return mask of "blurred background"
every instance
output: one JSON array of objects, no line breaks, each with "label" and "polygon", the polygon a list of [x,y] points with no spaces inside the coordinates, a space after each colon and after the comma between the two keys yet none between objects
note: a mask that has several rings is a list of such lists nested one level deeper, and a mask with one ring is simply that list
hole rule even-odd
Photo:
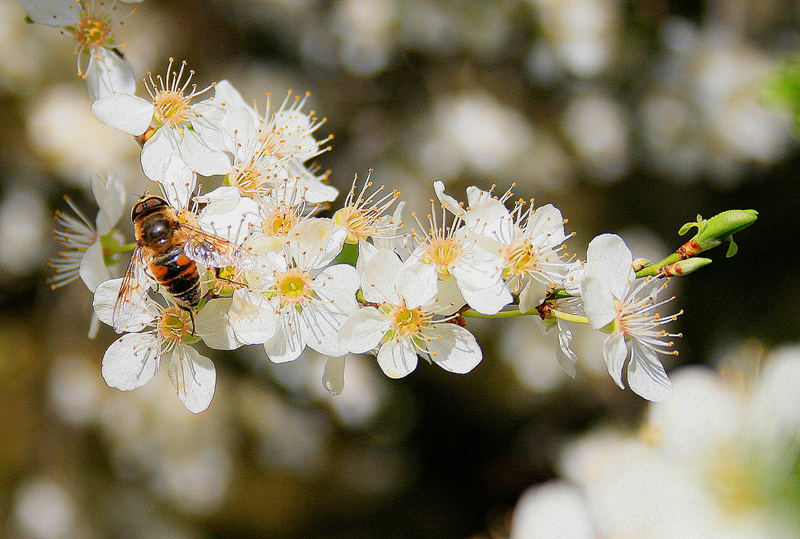
[{"label": "blurred background", "polygon": [[[514,188],[515,195],[558,206],[577,235],[568,246],[582,257],[590,239],[603,231],[622,234],[636,257],[661,258],[683,243],[676,231],[685,222],[732,208],[755,208],[761,215],[755,226],[738,236],[739,254],[726,261],[723,248],[710,252],[714,265],[671,286],[678,299],[666,308],[686,311],[675,326],[684,336],[667,370],[739,357],[757,366],[774,347],[797,339],[800,313],[797,207],[800,195],[796,172],[800,160],[789,114],[763,104],[764,79],[800,48],[800,9],[796,1],[434,0],[334,0],[144,1],[119,33],[137,76],[164,70],[168,57],[187,60],[200,86],[228,78],[248,100],[311,90],[310,107],[327,120],[318,135],[334,134],[333,149],[316,159],[340,191],[372,168],[374,182],[401,190],[409,208],[425,214],[435,179],[445,180],[449,193],[461,199],[466,186]],[[52,292],[46,284],[46,260],[55,253],[51,218],[66,193],[91,216],[96,211],[88,188],[91,173],[114,170],[136,194],[144,186],[135,140],[93,119],[84,83],[76,74],[72,42],[52,28],[25,23],[22,7],[8,0],[0,8],[0,242],[0,513],[3,535],[27,537],[277,537],[506,536],[513,508],[525,488],[557,477],[563,444],[603,425],[634,432],[648,404],[629,391],[620,391],[608,376],[596,335],[576,334],[579,363],[576,381],[565,376],[555,362],[552,339],[536,330],[537,321],[469,322],[485,353],[481,365],[463,378],[424,364],[403,380],[388,380],[370,357],[348,358],[342,395],[330,395],[320,385],[324,361],[312,353],[290,364],[268,364],[260,348],[213,354],[219,380],[211,408],[197,416],[186,412],[165,375],[130,393],[107,388],[99,372],[103,352],[115,337],[109,327],[87,340],[91,295],[80,281]]]}]

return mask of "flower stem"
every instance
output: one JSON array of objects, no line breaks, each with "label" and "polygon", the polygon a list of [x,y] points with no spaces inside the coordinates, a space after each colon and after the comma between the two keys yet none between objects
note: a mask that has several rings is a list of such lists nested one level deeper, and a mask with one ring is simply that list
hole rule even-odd
[{"label": "flower stem", "polygon": [[590,323],[586,316],[578,315],[571,314],[551,309],[548,313],[556,318],[568,321],[576,322],[586,324]]},{"label": "flower stem", "polygon": [[463,316],[469,318],[497,319],[518,317],[522,316],[537,315],[539,314],[537,310],[533,310],[528,312],[522,312],[518,310],[513,310],[501,311],[493,315],[488,315],[480,313],[471,309],[467,309],[460,314]]},{"label": "flower stem", "polygon": [[680,261],[681,257],[679,253],[675,252],[662,260],[645,267],[636,272],[636,277],[642,277],[658,275],[661,268],[667,265]]}]

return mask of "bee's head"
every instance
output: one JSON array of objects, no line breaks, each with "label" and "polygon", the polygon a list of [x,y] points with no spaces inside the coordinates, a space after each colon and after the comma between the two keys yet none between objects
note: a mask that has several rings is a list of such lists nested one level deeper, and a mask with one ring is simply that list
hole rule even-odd
[{"label": "bee's head", "polygon": [[164,198],[147,193],[141,197],[133,207],[131,211],[131,220],[134,222],[146,215],[156,210],[169,205],[169,204]]}]

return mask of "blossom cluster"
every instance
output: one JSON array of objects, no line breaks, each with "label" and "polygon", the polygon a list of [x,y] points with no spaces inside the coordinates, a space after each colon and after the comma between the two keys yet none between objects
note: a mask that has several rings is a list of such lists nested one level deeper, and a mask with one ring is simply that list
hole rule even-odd
[{"label": "blossom cluster", "polygon": [[[614,382],[652,401],[667,397],[671,386],[658,354],[673,354],[674,336],[662,327],[678,315],[658,315],[668,276],[688,273],[708,262],[695,256],[753,221],[753,214],[729,219],[720,227],[699,218],[697,235],[673,257],[654,264],[634,258],[621,237],[606,233],[590,241],[585,262],[565,250],[570,237],[560,210],[549,204],[534,208],[533,201],[510,202],[512,194],[469,187],[465,203],[446,193],[444,184],[436,180],[430,214],[422,221],[413,213],[413,224],[404,222],[399,192],[356,177],[340,209],[327,211],[340,193],[311,160],[328,149],[329,139],[316,136],[324,120],[305,110],[306,97],[290,93],[276,108],[269,97],[263,110],[248,101],[226,80],[199,89],[192,81],[194,72],[170,58],[165,72],[144,77],[146,96],[136,95],[129,66],[108,34],[87,43],[92,59],[87,75],[94,116],[107,125],[130,134],[141,144],[141,170],[160,195],[144,195],[131,212],[137,238],[128,244],[114,227],[124,211],[125,189],[113,175],[93,179],[92,190],[100,210],[94,225],[86,216],[60,214],[57,236],[64,249],[52,263],[56,273],[51,284],[58,287],[80,276],[94,294],[94,316],[123,334],[104,353],[102,374],[109,385],[126,391],[141,386],[164,367],[187,409],[196,413],[208,408],[216,385],[215,365],[194,347],[201,341],[211,349],[230,350],[249,345],[262,346],[268,359],[277,363],[297,360],[307,347],[330,358],[371,352],[385,375],[400,379],[414,370],[420,357],[452,373],[467,374],[481,362],[482,351],[466,324],[470,317],[498,318],[531,315],[559,338],[558,362],[574,377],[577,357],[571,346],[571,324],[583,323],[607,335],[602,352]],[[78,37],[89,19],[104,32],[111,27],[106,15],[80,1],[67,11],[62,2],[23,2],[34,21],[57,24]],[[198,186],[198,177],[223,177],[221,186],[205,192]],[[133,251],[128,271],[116,279],[120,253]],[[343,361],[330,361],[326,377],[341,376]],[[157,211],[162,220],[156,223],[139,218]],[[93,67],[101,84],[88,80]]]}]

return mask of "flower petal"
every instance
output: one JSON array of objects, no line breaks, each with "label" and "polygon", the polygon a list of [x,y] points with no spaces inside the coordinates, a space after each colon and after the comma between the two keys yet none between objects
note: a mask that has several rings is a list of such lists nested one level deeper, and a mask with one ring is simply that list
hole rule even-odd
[{"label": "flower petal", "polygon": [[293,309],[281,313],[275,337],[263,345],[271,362],[280,363],[292,361],[298,358],[305,348],[305,342],[300,327],[302,322],[298,313]]},{"label": "flower petal", "polygon": [[189,169],[201,175],[206,176],[226,174],[232,170],[232,164],[230,156],[222,151],[213,148],[207,143],[195,132],[185,128],[180,145],[180,152]]},{"label": "flower petal", "polygon": [[93,174],[91,180],[91,185],[92,193],[100,209],[96,219],[96,225],[97,231],[100,236],[108,234],[120,218],[126,206],[126,198],[127,194],[124,185],[109,172],[105,178],[97,174]]},{"label": "flower petal", "polygon": [[30,18],[36,23],[51,26],[67,26],[74,25],[78,20],[78,9],[75,3],[60,0],[20,0],[20,3]]},{"label": "flower petal", "polygon": [[[97,287],[94,294],[93,305],[94,311],[100,321],[114,327],[114,313],[122,282],[122,278],[118,278],[102,282]],[[139,305],[133,306],[127,311],[129,318],[125,319],[124,331],[136,332],[141,330],[153,321],[153,316],[147,308],[146,299],[146,287],[142,296],[137,295],[137,300],[141,300]]]},{"label": "flower petal", "polygon": [[374,307],[365,307],[350,315],[340,330],[339,337],[348,350],[353,353],[365,353],[377,347],[391,326],[391,322],[389,318]]},{"label": "flower petal", "polygon": [[227,316],[229,322],[236,336],[237,340],[243,344],[263,344],[275,336],[277,329],[277,321],[274,314],[274,309],[262,293],[254,293],[242,288],[234,292],[231,306]]},{"label": "flower petal", "polygon": [[151,333],[128,333],[116,340],[105,352],[102,363],[102,375],[108,385],[121,390],[131,390],[144,384],[152,378],[158,370],[160,362],[159,350],[160,344],[159,339]]},{"label": "flower petal", "polygon": [[359,264],[363,269],[361,280],[362,291],[366,301],[376,303],[388,302],[396,305],[400,303],[400,299],[395,289],[395,285],[401,272],[402,263],[399,258],[393,251],[385,249],[379,249],[369,257],[369,263]]},{"label": "flower petal", "polygon": [[601,329],[613,321],[616,316],[616,309],[613,295],[605,284],[597,278],[586,275],[581,284],[581,297],[584,303],[585,312],[593,329]]},{"label": "flower petal", "polygon": [[624,389],[625,385],[622,381],[622,372],[628,353],[627,347],[625,343],[624,335],[619,331],[608,336],[604,342],[603,347],[603,355],[606,362],[608,371],[614,381],[620,388]]},{"label": "flower petal", "polygon": [[193,413],[198,413],[207,409],[212,399],[215,390],[216,376],[214,365],[210,359],[201,355],[193,348],[183,344],[178,344],[172,352],[168,368],[168,374],[176,390],[178,397],[189,411]]},{"label": "flower petal", "polygon": [[121,130],[135,136],[141,135],[146,131],[152,120],[154,108],[152,103],[136,96],[122,93],[118,93],[100,98],[92,104],[92,111],[95,117],[108,126]]},{"label": "flower petal", "polygon": [[90,291],[94,292],[99,284],[110,279],[109,271],[104,262],[102,254],[102,246],[99,241],[95,241],[86,251],[81,260],[79,275]]},{"label": "flower petal", "polygon": [[200,312],[194,315],[197,332],[208,347],[219,350],[232,350],[242,346],[229,322],[227,315],[232,304],[232,300],[228,298],[220,298],[207,302]]},{"label": "flower petal", "polygon": [[409,308],[413,308],[428,305],[433,302],[436,297],[438,290],[437,285],[438,275],[434,265],[415,262],[413,258],[403,264],[395,278],[397,283],[396,287],[397,293],[406,303]]},{"label": "flower petal", "polygon": [[418,361],[416,352],[411,344],[408,340],[403,339],[398,341],[392,340],[382,345],[378,353],[377,358],[378,363],[385,374],[392,379],[401,378],[407,375],[415,369]]},{"label": "flower petal", "polygon": [[596,237],[589,243],[585,268],[585,276],[597,278],[605,284],[616,299],[623,300],[629,288],[635,277],[632,267],[632,255],[622,238],[613,234],[603,234]]},{"label": "flower petal", "polygon": [[576,367],[577,357],[572,348],[572,333],[562,320],[557,321],[558,335],[558,342],[559,346],[556,350],[556,358],[559,365],[566,374],[572,378],[576,377]]},{"label": "flower petal", "polygon": [[457,216],[464,216],[466,212],[461,206],[456,199],[451,196],[444,193],[445,187],[444,182],[436,180],[433,185],[435,193],[442,205],[453,214]]},{"label": "flower petal", "polygon": [[120,55],[114,51],[100,47],[93,52],[85,74],[88,94],[94,100],[114,94],[135,94],[136,84],[132,66]]},{"label": "flower petal", "polygon": [[466,374],[475,368],[480,362],[482,358],[482,352],[475,338],[468,330],[454,324],[445,323],[443,324],[433,324],[425,334],[432,339],[426,343],[426,348],[432,360],[447,371],[460,374]]},{"label": "flower petal", "polygon": [[671,393],[671,383],[663,367],[654,351],[632,340],[631,353],[631,359],[627,370],[628,383],[632,391],[644,398],[651,401],[659,401],[668,397]]}]

